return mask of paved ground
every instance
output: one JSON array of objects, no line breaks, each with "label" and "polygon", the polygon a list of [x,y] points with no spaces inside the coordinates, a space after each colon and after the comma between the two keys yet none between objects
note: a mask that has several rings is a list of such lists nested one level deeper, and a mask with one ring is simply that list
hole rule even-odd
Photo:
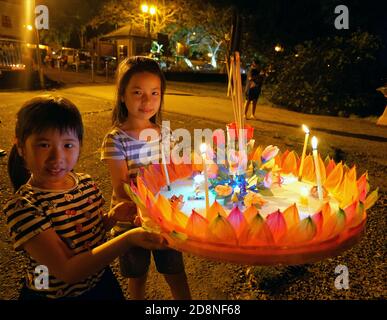
[{"label": "paved ground", "polygon": [[[275,267],[250,267],[209,261],[190,255],[185,255],[186,268],[194,299],[201,299],[385,299],[387,295],[385,283],[386,239],[386,202],[387,128],[374,126],[376,119],[350,119],[305,115],[260,104],[257,110],[258,121],[250,122],[255,128],[255,139],[261,145],[276,144],[282,149],[294,149],[301,152],[303,136],[299,126],[303,123],[308,124],[321,141],[320,149],[323,154],[329,153],[337,159],[342,159],[351,165],[356,163],[359,173],[368,169],[372,189],[381,186],[381,197],[373,209],[368,212],[369,216],[365,235],[360,243],[340,256],[311,265],[300,266],[295,268]],[[89,172],[97,181],[101,187],[106,198],[110,196],[111,188],[107,171],[98,158],[101,139],[110,126],[110,116],[112,104],[113,88],[111,84],[103,84],[104,78],[99,78],[99,84],[87,85],[90,80],[68,73],[62,73],[62,79],[67,79],[67,87],[55,91],[74,101],[82,111],[86,132],[85,141],[77,170]],[[231,104],[224,96],[224,86],[212,84],[201,85],[178,83],[169,83],[169,89],[166,96],[164,118],[170,120],[173,128],[184,127],[191,131],[196,128],[222,128],[232,119]],[[0,299],[14,299],[17,295],[24,259],[11,250],[10,243],[4,227],[4,221],[1,215],[0,222]],[[0,146],[8,150],[12,143],[14,116],[21,103],[39,92],[0,92]],[[170,299],[171,295],[165,283],[152,266],[148,284],[148,299]],[[338,290],[334,289],[335,267],[340,264],[348,266],[350,274],[350,290]],[[2,205],[11,192],[6,172],[6,158],[0,158],[0,205]],[[119,278],[124,290],[126,286],[123,279]],[[113,264],[115,271],[117,266]]]}]

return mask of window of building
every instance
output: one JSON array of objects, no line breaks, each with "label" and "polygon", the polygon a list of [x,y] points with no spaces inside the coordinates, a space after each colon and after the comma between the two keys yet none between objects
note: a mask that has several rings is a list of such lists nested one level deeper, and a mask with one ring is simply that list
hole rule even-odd
[{"label": "window of building", "polygon": [[2,27],[7,28],[12,28],[12,24],[11,17],[6,15],[2,15],[2,17],[1,21]]}]

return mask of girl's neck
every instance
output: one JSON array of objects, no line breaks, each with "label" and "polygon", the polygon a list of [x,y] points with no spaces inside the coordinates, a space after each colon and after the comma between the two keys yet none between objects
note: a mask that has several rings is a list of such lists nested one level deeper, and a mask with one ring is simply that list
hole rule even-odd
[{"label": "girl's neck", "polygon": [[138,136],[142,130],[152,128],[158,129],[158,126],[154,123],[153,123],[149,120],[144,120],[132,119],[130,120],[128,119],[119,127],[123,130],[135,138],[138,138]]},{"label": "girl's neck", "polygon": [[47,180],[42,181],[32,175],[29,181],[29,184],[34,187],[45,190],[66,190],[71,189],[76,185],[76,181],[74,179],[73,175],[69,172],[63,178],[63,179],[56,181],[45,181]]}]

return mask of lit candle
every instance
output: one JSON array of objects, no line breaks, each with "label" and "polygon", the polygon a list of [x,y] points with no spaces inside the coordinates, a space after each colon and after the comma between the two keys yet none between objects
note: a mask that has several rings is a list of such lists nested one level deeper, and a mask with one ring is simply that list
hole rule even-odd
[{"label": "lit candle", "polygon": [[164,152],[164,147],[162,143],[161,144],[161,151],[162,161],[166,177],[167,187],[168,191],[172,190],[171,189],[170,184],[169,174],[167,169],[165,153]]},{"label": "lit candle", "polygon": [[310,133],[308,127],[303,124],[302,127],[305,133],[305,137],[302,154],[301,159],[301,161],[299,169],[298,180],[301,181],[302,179],[303,168],[307,145],[308,144],[309,134]]},{"label": "lit candle", "polygon": [[202,156],[203,162],[203,166],[205,189],[205,194],[206,208],[206,212],[210,211],[209,210],[209,203],[208,184],[208,177],[206,161],[206,155],[207,145],[204,143],[203,142],[200,146],[200,151]]},{"label": "lit candle", "polygon": [[316,137],[314,135],[312,138],[312,142],[313,156],[315,167],[316,177],[318,196],[320,201],[324,200],[323,199],[323,195],[321,183],[321,176],[320,172],[318,154],[317,147],[318,141]]},{"label": "lit candle", "polygon": [[300,193],[300,204],[303,206],[308,206],[308,188],[304,186],[302,188],[301,186]]}]

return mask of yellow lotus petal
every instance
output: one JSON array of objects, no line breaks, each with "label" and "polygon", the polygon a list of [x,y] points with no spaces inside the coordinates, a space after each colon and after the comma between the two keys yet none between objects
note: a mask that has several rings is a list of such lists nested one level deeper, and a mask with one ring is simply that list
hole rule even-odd
[{"label": "yellow lotus petal", "polygon": [[340,207],[345,207],[350,204],[354,201],[358,199],[358,191],[356,177],[356,168],[355,166],[347,172],[344,176],[344,179],[342,185],[340,186],[339,193],[339,198],[341,201]]},{"label": "yellow lotus petal", "polygon": [[282,241],[283,243],[287,244],[306,243],[310,241],[315,237],[317,230],[316,226],[313,221],[311,217],[308,217],[298,222],[300,223],[297,224],[292,226],[286,234]]},{"label": "yellow lotus petal", "polygon": [[326,180],[326,171],[324,163],[319,153],[318,157],[319,163],[320,174],[321,180],[321,182],[323,185]]},{"label": "yellow lotus petal", "polygon": [[368,195],[365,201],[365,210],[367,210],[373,206],[378,199],[378,192],[379,188],[378,188],[373,191],[373,192]]},{"label": "yellow lotus petal", "polygon": [[210,224],[208,228],[208,238],[210,241],[231,244],[236,245],[237,243],[237,237],[235,231],[229,221],[223,216],[219,214],[213,220]]},{"label": "yellow lotus petal", "polygon": [[333,194],[337,194],[335,192],[339,187],[342,182],[343,176],[343,166],[341,162],[340,163],[335,166],[335,167],[328,176],[324,184],[323,185],[327,190]]}]

